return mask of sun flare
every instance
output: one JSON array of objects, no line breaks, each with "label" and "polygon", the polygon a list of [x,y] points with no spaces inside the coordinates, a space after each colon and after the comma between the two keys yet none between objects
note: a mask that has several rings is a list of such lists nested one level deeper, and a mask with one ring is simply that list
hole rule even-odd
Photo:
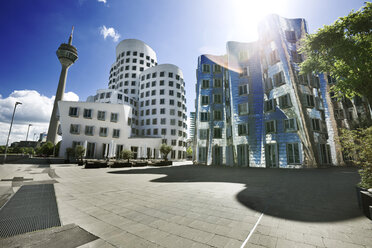
[{"label": "sun flare", "polygon": [[287,8],[287,4],[288,0],[267,0],[263,1],[253,0],[231,0],[231,13],[234,21],[231,33],[232,38],[241,41],[253,41],[257,39],[257,26],[260,21],[266,16],[273,13],[279,14]]}]

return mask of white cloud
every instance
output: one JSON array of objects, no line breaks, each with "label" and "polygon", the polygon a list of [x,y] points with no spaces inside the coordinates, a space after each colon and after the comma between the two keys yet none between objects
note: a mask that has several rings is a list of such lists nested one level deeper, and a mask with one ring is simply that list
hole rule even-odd
[{"label": "white cloud", "polygon": [[100,26],[100,34],[103,35],[104,39],[108,38],[106,37],[111,37],[115,43],[116,42],[117,42],[120,37],[120,35],[113,27],[107,28],[106,27],[104,24],[101,28]]},{"label": "white cloud", "polygon": [[[10,139],[10,142],[25,140],[27,132],[28,124],[34,125],[30,128],[29,139],[33,139],[33,134],[36,133],[47,132],[51,113],[52,112],[55,96],[50,98],[46,96],[40,95],[36,90],[15,90],[8,97],[4,98],[0,95],[0,144],[2,145],[6,143],[6,139],[9,131],[10,124],[15,102],[21,102],[23,105],[18,105],[15,113],[14,122]],[[69,101],[78,101],[79,97],[73,92],[68,92],[64,94],[64,100]]]},{"label": "white cloud", "polygon": [[96,1],[101,2],[105,4],[107,3],[107,0],[98,0]]}]

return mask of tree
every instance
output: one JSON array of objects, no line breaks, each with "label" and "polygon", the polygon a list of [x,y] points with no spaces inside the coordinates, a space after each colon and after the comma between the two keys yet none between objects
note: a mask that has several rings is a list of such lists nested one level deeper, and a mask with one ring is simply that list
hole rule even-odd
[{"label": "tree", "polygon": [[186,151],[188,157],[192,157],[193,151],[191,147],[188,147]]},{"label": "tree", "polygon": [[24,150],[25,153],[30,155],[30,156],[34,155],[35,151],[33,147],[25,147]]},{"label": "tree", "polygon": [[43,155],[48,156],[53,154],[54,146],[52,142],[49,141],[45,143],[39,148],[41,149],[37,149],[37,153],[40,155]]},{"label": "tree", "polygon": [[345,17],[341,17],[331,25],[326,25],[313,34],[308,34],[302,42],[301,53],[304,54],[306,59],[300,65],[302,74],[311,73],[328,73],[331,77],[335,78],[337,83],[332,88],[337,97],[345,96],[350,98],[356,95],[363,96],[367,98],[370,104],[372,104],[372,11],[372,2],[366,2],[366,5],[361,9],[357,11],[351,12]]},{"label": "tree", "polygon": [[367,128],[360,128],[355,130],[341,129],[340,140],[344,154],[350,159],[353,164],[360,167],[359,173],[361,177],[361,182],[360,180],[359,186],[366,189],[372,188],[372,127]]},{"label": "tree", "polygon": [[133,152],[130,150],[122,150],[120,154],[121,158],[126,159],[127,159],[128,164],[130,162],[129,160],[133,158]]},{"label": "tree", "polygon": [[74,156],[75,156],[75,150],[73,148],[69,147],[67,148],[66,149],[67,160],[70,161],[70,158]]},{"label": "tree", "polygon": [[81,161],[83,161],[83,157],[85,153],[85,149],[84,146],[80,145],[77,145],[75,148],[75,154],[78,159],[79,157]]},{"label": "tree", "polygon": [[165,144],[162,144],[160,148],[160,151],[163,155],[164,160],[167,161],[168,161],[168,157],[167,159],[168,154],[172,151],[172,147]]}]

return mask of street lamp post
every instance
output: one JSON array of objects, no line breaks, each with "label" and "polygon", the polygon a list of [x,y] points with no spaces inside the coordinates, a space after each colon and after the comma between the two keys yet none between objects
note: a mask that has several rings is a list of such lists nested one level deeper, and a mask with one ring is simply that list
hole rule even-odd
[{"label": "street lamp post", "polygon": [[17,105],[21,105],[23,103],[19,102],[16,102],[14,107],[11,123],[7,139],[5,150],[4,156],[3,163],[4,164],[6,160],[8,147],[9,139],[13,123],[15,113]]},{"label": "street lamp post", "polygon": [[26,138],[26,143],[28,139],[28,137],[30,126],[32,126],[32,124],[29,124],[28,127]]}]

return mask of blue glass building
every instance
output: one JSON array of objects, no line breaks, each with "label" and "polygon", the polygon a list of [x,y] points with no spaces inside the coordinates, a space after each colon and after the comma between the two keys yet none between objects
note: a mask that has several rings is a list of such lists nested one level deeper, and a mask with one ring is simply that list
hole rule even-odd
[{"label": "blue glass building", "polygon": [[303,58],[298,52],[301,40],[307,32],[307,25],[304,19],[287,19],[274,15],[270,15],[259,24],[259,40],[251,43],[228,42],[226,46],[226,55],[222,56],[208,55],[201,55],[198,60],[196,91],[196,113],[194,147],[196,162],[206,164],[251,167],[279,167],[284,168],[307,167],[315,167],[321,165],[338,164],[333,136],[334,132],[329,115],[329,100],[326,80],[323,75],[299,75],[299,64]]}]

